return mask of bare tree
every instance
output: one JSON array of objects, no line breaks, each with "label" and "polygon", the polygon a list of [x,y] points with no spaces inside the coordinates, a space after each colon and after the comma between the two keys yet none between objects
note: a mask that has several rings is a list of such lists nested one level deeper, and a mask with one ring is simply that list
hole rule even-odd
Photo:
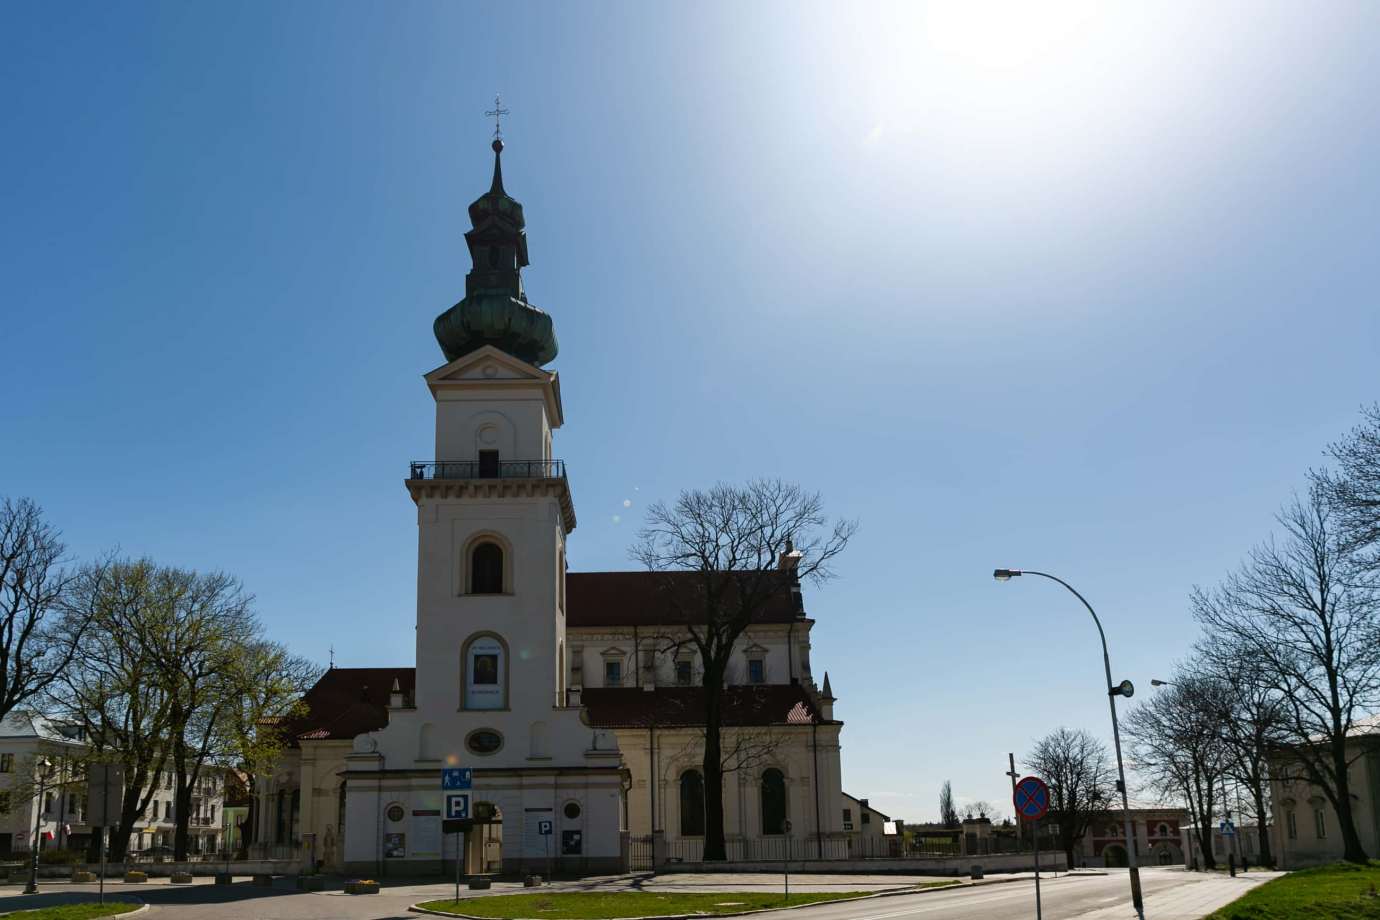
[{"label": "bare tree", "polygon": [[1315,484],[1326,497],[1336,515],[1336,523],[1345,540],[1346,548],[1360,553],[1365,564],[1373,568],[1380,567],[1380,402],[1362,409],[1363,420],[1347,436],[1328,446],[1328,453],[1338,465],[1336,470],[1315,471],[1312,475]]},{"label": "bare tree", "polygon": [[1217,803],[1217,792],[1231,764],[1231,753],[1223,738],[1221,717],[1226,706],[1219,683],[1187,667],[1180,667],[1169,688],[1149,697],[1129,713],[1124,727],[1140,774],[1148,778],[1150,788],[1161,798],[1181,801],[1187,806],[1207,869],[1215,868],[1212,845],[1212,829]]},{"label": "bare tree", "polygon": [[1284,533],[1254,549],[1241,569],[1213,590],[1194,590],[1195,615],[1212,636],[1239,648],[1256,663],[1258,677],[1281,701],[1289,752],[1305,778],[1318,787],[1337,813],[1346,860],[1365,863],[1366,855],[1354,819],[1349,765],[1361,754],[1360,745],[1347,744],[1357,722],[1380,702],[1380,594],[1377,590],[1377,570],[1357,566],[1348,537],[1322,487],[1315,485],[1304,498],[1297,498],[1277,516]]},{"label": "bare tree", "polygon": [[90,621],[89,609],[68,602],[75,570],[65,565],[65,548],[58,531],[44,519],[41,508],[28,498],[13,500],[6,498],[0,501],[0,720],[14,710],[48,691],[72,662]]},{"label": "bare tree", "polygon": [[800,581],[822,582],[830,576],[830,564],[846,546],[857,526],[852,521],[829,522],[820,496],[779,480],[756,480],[742,487],[720,484],[706,491],[683,491],[672,506],[659,502],[651,505],[632,554],[649,570],[682,573],[663,582],[664,623],[685,629],[701,660],[705,735],[703,765],[706,811],[704,859],[725,860],[721,745],[722,695],[736,640],[788,592],[798,592]]},{"label": "bare tree", "polygon": [[1200,673],[1217,687],[1209,700],[1221,709],[1216,715],[1220,733],[1228,753],[1228,776],[1247,790],[1257,827],[1259,861],[1267,866],[1274,863],[1268,824],[1270,812],[1269,754],[1285,742],[1285,724],[1282,699],[1272,688],[1258,661],[1248,650],[1232,644],[1204,642],[1192,662],[1180,670]]},{"label": "bare tree", "polygon": [[1115,785],[1114,773],[1106,746],[1087,731],[1060,728],[1039,741],[1027,761],[1033,772],[1045,781],[1050,791],[1048,820],[1054,823],[1069,868],[1075,865],[1074,850],[1085,835],[1091,823],[1106,814]]},{"label": "bare tree", "polygon": [[946,779],[940,791],[939,801],[940,823],[947,828],[956,828],[960,826],[960,817],[955,804],[950,781]]}]

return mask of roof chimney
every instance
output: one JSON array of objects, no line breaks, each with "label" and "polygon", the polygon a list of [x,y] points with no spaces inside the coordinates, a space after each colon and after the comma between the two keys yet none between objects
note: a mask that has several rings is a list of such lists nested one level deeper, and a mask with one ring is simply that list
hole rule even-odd
[{"label": "roof chimney", "polygon": [[395,677],[390,691],[388,709],[400,709],[404,708],[404,696],[398,678]]}]

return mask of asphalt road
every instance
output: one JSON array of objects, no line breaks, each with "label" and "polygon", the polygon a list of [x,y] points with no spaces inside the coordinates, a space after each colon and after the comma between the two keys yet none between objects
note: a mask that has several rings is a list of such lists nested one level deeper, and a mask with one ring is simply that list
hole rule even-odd
[{"label": "asphalt road", "polygon": [[[298,893],[286,879],[273,888],[254,887],[242,881],[232,886],[152,884],[129,887],[118,881],[107,885],[108,896],[141,898],[153,907],[144,917],[193,920],[416,920],[407,908],[410,904],[452,894],[445,885],[421,885],[387,888],[378,896],[348,896],[338,892]],[[755,915],[762,920],[901,920],[912,917],[927,920],[1027,920],[1034,917],[1034,881],[1023,879],[1004,883],[889,896],[850,903]],[[1149,870],[1144,873],[1148,920],[1187,920],[1234,898],[1261,877],[1255,874],[1239,881],[1175,870]],[[1067,920],[1084,916],[1133,918],[1124,871],[1102,876],[1070,876],[1042,880],[1044,920]],[[779,885],[779,878],[767,876],[674,876],[651,879],[608,881],[582,887],[686,890],[712,884],[716,890],[762,890]],[[94,887],[55,882],[46,885],[38,896],[23,896],[15,886],[0,887],[0,911],[10,911],[79,900],[94,900]],[[873,877],[852,883],[836,877],[808,886],[824,890],[873,889],[910,880]],[[793,879],[802,890],[812,877]]]}]

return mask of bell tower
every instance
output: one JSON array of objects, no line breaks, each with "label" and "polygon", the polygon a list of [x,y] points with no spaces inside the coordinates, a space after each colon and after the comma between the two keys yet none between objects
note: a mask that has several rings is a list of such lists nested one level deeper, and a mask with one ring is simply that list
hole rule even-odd
[{"label": "bell tower", "polygon": [[[502,140],[495,138],[491,187],[468,208],[471,227],[464,235],[471,262],[462,299],[437,317],[432,328],[446,363],[424,375],[436,409],[433,455],[410,462],[405,485],[417,513],[416,690],[390,695],[386,726],[354,737],[338,793],[345,801],[344,863],[348,871],[373,872],[395,864],[412,873],[438,872],[457,856],[453,835],[441,835],[442,815],[477,822],[463,837],[466,871],[481,871],[497,841],[504,872],[530,871],[544,865],[552,842],[540,829],[554,821],[573,842],[562,839],[561,857],[577,858],[581,869],[621,870],[619,826],[621,779],[617,744],[600,743],[565,694],[565,543],[577,523],[564,463],[553,453],[553,434],[564,422],[559,376],[545,367],[558,353],[551,317],[528,301],[521,273],[529,261],[522,206],[503,189]],[[442,794],[443,768],[469,768],[472,788]]]},{"label": "bell tower", "polygon": [[563,703],[565,541],[576,521],[564,463],[553,456],[552,434],[564,423],[558,375],[541,367],[556,356],[557,345],[550,316],[527,301],[520,272],[529,262],[522,207],[502,187],[502,139],[495,139],[492,187],[468,207],[472,228],[464,235],[472,262],[463,299],[435,319],[434,332],[448,363],[425,376],[436,406],[435,459],[412,461],[406,485],[418,509],[417,705],[460,714],[460,735],[438,739],[447,752],[472,763],[475,757],[502,759],[504,750],[528,755],[531,725]]}]

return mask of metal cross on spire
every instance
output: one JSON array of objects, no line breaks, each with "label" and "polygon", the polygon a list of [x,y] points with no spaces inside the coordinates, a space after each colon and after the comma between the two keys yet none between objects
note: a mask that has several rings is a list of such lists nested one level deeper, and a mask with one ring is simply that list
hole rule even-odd
[{"label": "metal cross on spire", "polygon": [[486,117],[495,117],[495,127],[494,136],[497,140],[502,138],[501,127],[501,117],[510,114],[509,110],[502,107],[501,100],[501,96],[496,94],[495,99],[495,108],[484,113]]}]

